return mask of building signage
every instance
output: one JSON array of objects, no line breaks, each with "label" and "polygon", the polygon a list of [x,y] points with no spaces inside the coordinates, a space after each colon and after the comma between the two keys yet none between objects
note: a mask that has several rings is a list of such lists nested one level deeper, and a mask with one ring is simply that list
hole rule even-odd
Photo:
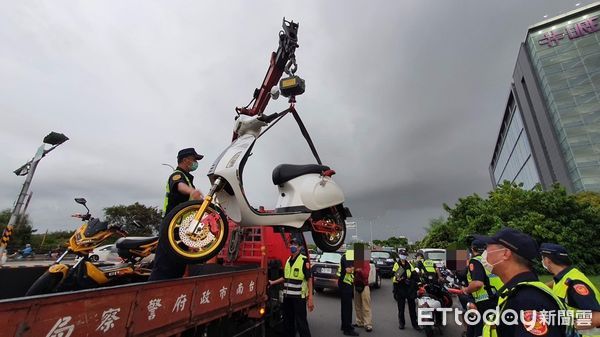
[{"label": "building signage", "polygon": [[562,40],[567,37],[572,40],[594,33],[600,30],[599,19],[598,15],[595,17],[586,19],[572,25],[568,25],[561,31],[550,31],[544,34],[543,38],[537,42],[541,45],[545,45],[548,47],[553,47],[558,45],[560,40]]}]

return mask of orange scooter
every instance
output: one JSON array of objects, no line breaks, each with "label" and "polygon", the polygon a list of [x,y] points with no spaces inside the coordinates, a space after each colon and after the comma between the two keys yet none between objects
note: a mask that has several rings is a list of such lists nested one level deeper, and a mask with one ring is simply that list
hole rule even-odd
[{"label": "orange scooter", "polygon": [[[94,288],[104,286],[129,283],[147,280],[151,270],[151,263],[143,262],[144,258],[155,252],[159,237],[126,237],[128,233],[118,225],[111,224],[92,217],[84,198],[75,198],[76,202],[84,206],[87,210],[86,214],[75,214],[71,216],[81,219],[84,223],[73,233],[68,243],[68,248],[46,272],[36,280],[26,293],[27,296],[66,291]],[[112,236],[123,236],[115,242],[122,263],[108,264],[94,263],[90,258],[92,251]],[[73,265],[63,264],[62,260],[70,253],[75,253],[77,257]],[[137,227],[141,227],[139,223],[134,223]]]}]

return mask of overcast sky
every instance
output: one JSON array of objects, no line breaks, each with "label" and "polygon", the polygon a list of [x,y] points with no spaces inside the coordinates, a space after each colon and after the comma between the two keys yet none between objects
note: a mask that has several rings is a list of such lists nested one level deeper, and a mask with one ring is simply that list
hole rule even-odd
[{"label": "overcast sky", "polygon": [[[135,202],[162,207],[165,183],[171,170],[160,163],[176,164],[176,152],[189,146],[206,155],[195,174],[197,187],[207,192],[209,184],[205,175],[212,162],[231,140],[235,106],[246,105],[264,77],[271,52],[277,49],[277,36],[283,17],[299,22],[298,74],[306,80],[306,93],[298,98],[298,109],[325,164],[338,171],[334,178],[345,189],[347,204],[359,221],[359,237],[369,240],[371,223],[374,238],[404,235],[413,240],[421,238],[430,219],[443,215],[442,204],[472,193],[484,194],[492,188],[488,171],[519,47],[530,24],[575,8],[575,0],[308,1],[4,1],[0,1],[0,209],[11,208],[25,180],[12,172],[32,157],[45,134],[57,130],[71,139],[41,161],[32,183],[33,198],[28,210],[35,229],[74,230],[79,224],[68,215],[83,209],[72,198],[86,197],[94,215],[100,215],[104,207]],[[315,162],[290,115],[259,140],[244,172],[245,189],[251,203],[273,208],[277,195],[270,171],[279,163],[305,164]],[[288,105],[282,99],[270,102],[267,112],[281,111]]]}]

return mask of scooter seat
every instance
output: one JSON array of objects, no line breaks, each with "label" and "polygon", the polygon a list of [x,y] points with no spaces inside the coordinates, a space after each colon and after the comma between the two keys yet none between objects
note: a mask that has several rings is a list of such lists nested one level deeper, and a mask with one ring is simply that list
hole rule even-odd
[{"label": "scooter seat", "polygon": [[280,185],[292,179],[300,176],[305,174],[316,173],[321,173],[325,171],[330,170],[330,167],[321,165],[313,164],[303,165],[281,164],[276,167],[273,171],[272,176],[272,180],[275,185]]},{"label": "scooter seat", "polygon": [[143,245],[149,244],[157,240],[158,240],[158,236],[153,236],[155,237],[124,237],[117,240],[115,244],[116,244],[117,249],[126,249],[124,250],[137,248]]}]

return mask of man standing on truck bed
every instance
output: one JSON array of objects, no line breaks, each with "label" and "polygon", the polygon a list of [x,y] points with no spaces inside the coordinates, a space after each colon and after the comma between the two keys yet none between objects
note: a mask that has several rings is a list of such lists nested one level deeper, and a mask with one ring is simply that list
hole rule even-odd
[{"label": "man standing on truck bed", "polygon": [[284,330],[285,336],[295,337],[298,330],[300,337],[310,337],[311,335],[307,320],[307,306],[309,311],[314,310],[312,280],[310,272],[310,266],[307,257],[301,254],[299,244],[296,238],[290,239],[290,249],[291,255],[285,263],[284,272],[284,276],[276,280],[269,280],[269,286],[284,283],[284,297],[283,304]]},{"label": "man standing on truck bed", "polygon": [[[178,165],[174,172],[169,176],[166,186],[166,192],[164,202],[163,216],[167,214],[178,205],[189,200],[200,199],[204,196],[193,184],[193,176],[190,172],[196,170],[198,166],[198,160],[202,159],[204,155],[199,155],[194,148],[187,148],[179,151],[177,157]],[[185,272],[186,264],[171,258],[166,251],[170,247],[167,247],[168,242],[159,239],[154,260],[154,266],[148,281],[178,278],[182,277]],[[160,232],[167,229],[168,224],[161,224]]]}]

